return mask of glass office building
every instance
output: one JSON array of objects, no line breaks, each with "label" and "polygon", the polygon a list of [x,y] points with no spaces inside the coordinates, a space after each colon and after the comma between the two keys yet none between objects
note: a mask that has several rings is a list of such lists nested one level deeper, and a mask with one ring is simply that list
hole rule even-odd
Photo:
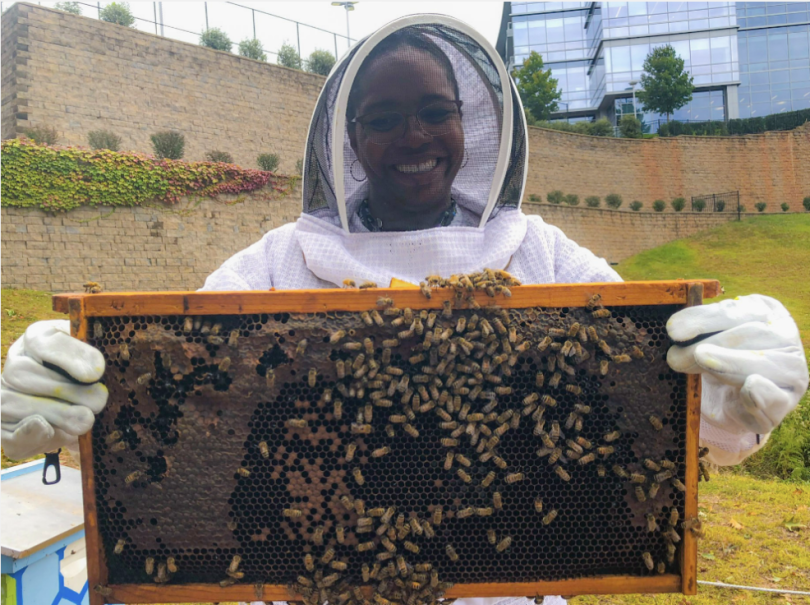
[{"label": "glass office building", "polygon": [[[652,48],[666,44],[673,46],[694,78],[695,91],[691,103],[675,112],[674,119],[696,121],[729,119],[810,108],[810,3],[652,2],[514,2],[505,4],[498,49],[510,67],[519,66],[532,51],[540,53],[562,91],[562,98],[553,119],[575,120],[607,117],[614,121],[624,113],[633,113],[633,88],[640,79],[644,60]],[[657,120],[665,117],[646,113],[642,119],[655,129]],[[642,117],[641,105],[637,103],[634,111]]]}]

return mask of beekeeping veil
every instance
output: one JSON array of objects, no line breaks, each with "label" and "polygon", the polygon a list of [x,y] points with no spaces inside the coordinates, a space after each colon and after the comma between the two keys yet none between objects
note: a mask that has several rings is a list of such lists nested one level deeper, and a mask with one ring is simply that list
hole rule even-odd
[{"label": "beekeeping veil", "polygon": [[[309,269],[320,278],[336,285],[347,279],[372,281],[385,288],[394,277],[416,284],[430,274],[446,275],[476,271],[485,267],[504,268],[525,237],[528,221],[519,209],[526,178],[527,143],[525,119],[519,97],[504,65],[494,48],[476,31],[456,19],[440,15],[414,15],[395,20],[359,42],[333,68],[318,99],[310,127],[305,154],[303,181],[303,213],[296,226],[296,236]],[[369,232],[358,217],[358,209],[368,196],[368,182],[351,145],[347,128],[347,108],[349,96],[362,65],[373,49],[390,35],[406,29],[427,41],[446,56],[455,78],[462,107],[461,123],[464,134],[464,160],[450,190],[458,212],[449,225],[403,232]],[[437,60],[424,53],[425,60]]]}]

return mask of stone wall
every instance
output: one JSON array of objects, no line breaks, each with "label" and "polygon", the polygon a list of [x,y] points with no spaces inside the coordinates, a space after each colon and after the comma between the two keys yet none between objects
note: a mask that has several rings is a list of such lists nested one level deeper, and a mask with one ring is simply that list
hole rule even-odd
[{"label": "stone wall", "polygon": [[810,194],[810,124],[796,130],[732,137],[707,137],[689,136],[649,139],[628,139],[586,136],[539,128],[529,128],[530,169],[525,193],[538,195],[544,200],[548,192],[554,190],[577,194],[583,202],[585,197],[595,195],[603,198],[610,193],[622,194],[626,208],[632,200],[640,200],[649,210],[656,199],[670,200],[676,197],[690,197],[739,190],[741,203],[751,212],[756,202],[767,202],[769,211],[779,211],[780,203],[787,202],[791,210],[802,211],[802,198]]},{"label": "stone wall", "polygon": [[29,208],[2,208],[2,287],[25,288],[57,292],[82,290],[82,283],[89,280],[101,283],[107,291],[194,290],[201,287],[206,277],[232,255],[258,240],[269,230],[295,220],[301,210],[300,191],[280,200],[268,201],[264,192],[259,191],[238,196],[220,196],[220,200],[206,199],[198,204],[185,199],[171,208],[161,207],[85,207],[56,215]]},{"label": "stone wall", "polygon": [[707,213],[685,212],[680,213],[632,212],[530,203],[523,203],[523,209],[526,214],[540,214],[545,222],[560,228],[569,238],[610,262],[615,263],[645,250],[713,228],[737,219],[736,213]]},{"label": "stone wall", "polygon": [[30,126],[47,125],[59,130],[61,145],[87,145],[87,132],[107,128],[122,137],[122,149],[152,153],[150,134],[171,129],[185,133],[185,160],[203,160],[209,150],[229,151],[238,165],[256,168],[256,158],[260,153],[275,152],[281,156],[280,171],[291,173],[304,154],[305,138],[315,103],[325,78],[92,19],[24,3],[14,4],[2,17],[2,139],[13,138]]}]

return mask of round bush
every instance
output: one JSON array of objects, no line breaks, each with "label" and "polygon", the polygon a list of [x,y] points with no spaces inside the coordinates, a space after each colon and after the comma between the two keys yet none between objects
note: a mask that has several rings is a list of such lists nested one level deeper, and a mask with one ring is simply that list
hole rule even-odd
[{"label": "round bush", "polygon": [[274,153],[267,153],[261,154],[257,157],[257,163],[262,170],[266,171],[271,172],[275,171],[278,166],[280,159],[278,154]]},{"label": "round bush", "polygon": [[789,204],[785,202],[783,202],[780,206],[783,212],[787,212],[789,209]]},{"label": "round bush", "polygon": [[329,51],[318,49],[311,53],[307,61],[307,71],[324,76],[328,76],[335,63],[335,57]]},{"label": "round bush", "polygon": [[579,204],[579,196],[575,194],[567,194],[565,197],[565,203],[572,206],[575,206]]},{"label": "round bush", "polygon": [[127,27],[133,27],[135,23],[135,19],[130,10],[128,3],[124,3],[112,2],[100,10],[99,19],[103,21],[120,25]]},{"label": "round bush", "polygon": [[671,205],[674,211],[681,212],[685,207],[686,202],[684,198],[680,197],[675,198],[671,201]]},{"label": "round bush", "polygon": [[590,135],[595,136],[610,137],[614,136],[614,128],[610,121],[606,118],[602,118],[591,123],[591,130]]},{"label": "round bush", "polygon": [[233,44],[232,42],[225,32],[218,28],[210,28],[204,31],[203,31],[200,37],[200,45],[217,50],[230,52]]},{"label": "round bush", "polygon": [[620,132],[624,138],[642,138],[643,135],[641,122],[633,115],[627,114],[622,116],[619,125]]},{"label": "round bush", "polygon": [[39,125],[24,129],[24,135],[33,141],[38,144],[51,145],[55,145],[59,139],[58,133],[55,127],[50,127],[43,125]]},{"label": "round bush", "polygon": [[285,42],[278,51],[277,56],[277,63],[285,67],[301,70],[302,68],[302,60],[295,47]]},{"label": "round bush", "polygon": [[587,196],[585,200],[586,205],[591,208],[598,208],[601,202],[600,197],[596,196]]},{"label": "round bush", "polygon": [[248,58],[261,61],[267,61],[267,56],[264,52],[260,41],[254,38],[255,39],[245,39],[240,42],[238,48],[239,55]]},{"label": "round bush", "polygon": [[806,211],[810,212],[810,196],[808,196],[803,199],[803,206]]},{"label": "round bush", "polygon": [[698,199],[692,202],[692,208],[694,211],[701,212],[705,209],[706,205],[706,201],[703,199]]},{"label": "round bush", "polygon": [[558,190],[554,190],[547,194],[547,201],[552,204],[561,204],[564,200],[564,195],[562,191]]},{"label": "round bush", "polygon": [[665,210],[666,204],[664,200],[655,200],[652,205],[654,211],[658,212],[662,212]]},{"label": "round bush", "polygon": [[180,133],[172,131],[162,131],[151,135],[151,139],[155,156],[161,159],[182,159],[184,152],[184,135]]},{"label": "round bush", "polygon": [[605,197],[605,201],[607,205],[611,208],[615,209],[619,209],[623,202],[622,198],[619,194],[611,193]]},{"label": "round bush", "polygon": [[536,194],[530,194],[529,196],[529,200],[532,202],[542,202],[542,197]]},{"label": "round bush", "polygon": [[232,155],[230,153],[222,151],[213,150],[206,153],[206,159],[211,162],[220,162],[224,163],[233,164],[234,162]]},{"label": "round bush", "polygon": [[723,212],[725,208],[726,202],[723,200],[716,200],[715,203],[715,211],[718,212]]},{"label": "round bush", "polygon": [[122,139],[111,131],[102,129],[102,130],[89,131],[88,136],[88,144],[93,149],[107,149],[113,151],[119,151]]},{"label": "round bush", "polygon": [[757,211],[761,213],[766,209],[767,205],[765,202],[759,202],[754,205]]},{"label": "round bush", "polygon": [[631,210],[635,211],[639,211],[643,206],[643,203],[640,201],[633,201],[630,205]]}]

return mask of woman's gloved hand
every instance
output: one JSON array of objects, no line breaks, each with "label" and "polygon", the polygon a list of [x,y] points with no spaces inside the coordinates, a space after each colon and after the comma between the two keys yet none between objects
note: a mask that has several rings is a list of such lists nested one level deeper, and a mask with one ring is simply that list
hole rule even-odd
[{"label": "woman's gloved hand", "polygon": [[[704,393],[710,391],[712,396],[703,398],[701,414],[705,421],[730,433],[768,434],[795,408],[808,387],[808,367],[798,329],[786,308],[777,300],[763,295],[750,295],[703,306],[689,307],[674,314],[666,324],[669,335],[677,344],[669,349],[667,360],[669,364],[677,372],[704,374]],[[698,342],[689,343],[702,336],[706,337]]]},{"label": "woman's gloved hand", "polygon": [[95,417],[106,405],[108,394],[106,387],[98,382],[105,371],[105,360],[98,350],[70,336],[69,320],[49,320],[37,322],[29,326],[22,337],[10,346],[0,382],[2,401],[0,411],[3,447],[7,456],[13,459],[20,459],[65,447],[76,447],[77,438],[91,429]]}]

